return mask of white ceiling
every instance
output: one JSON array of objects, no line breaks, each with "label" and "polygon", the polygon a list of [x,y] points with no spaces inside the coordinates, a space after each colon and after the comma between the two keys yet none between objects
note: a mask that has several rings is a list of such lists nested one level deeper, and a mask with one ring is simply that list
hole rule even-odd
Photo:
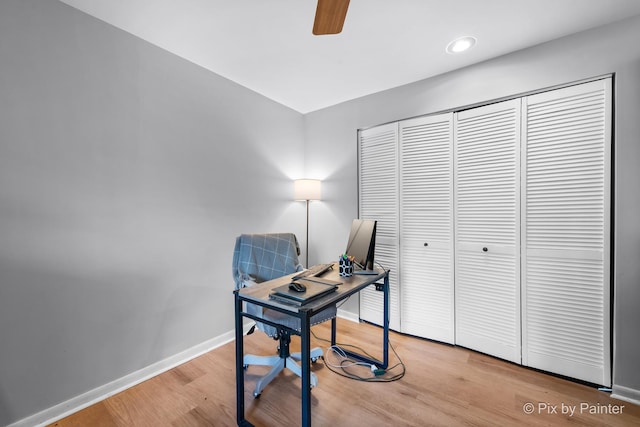
[{"label": "white ceiling", "polygon": [[[306,113],[352,99],[426,78],[570,34],[640,14],[640,0],[351,0],[343,32],[337,35],[315,36],[311,33],[317,0],[60,0],[68,4],[302,113]],[[450,41],[462,35],[472,35],[478,39],[477,45],[467,53],[455,55],[447,54],[444,49]]]}]

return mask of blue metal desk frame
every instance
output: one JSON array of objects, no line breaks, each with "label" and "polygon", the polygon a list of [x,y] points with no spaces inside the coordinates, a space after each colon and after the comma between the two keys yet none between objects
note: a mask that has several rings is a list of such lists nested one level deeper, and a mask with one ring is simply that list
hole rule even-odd
[{"label": "blue metal desk frame", "polygon": [[[339,280],[344,283],[339,286],[337,291],[322,298],[300,307],[289,306],[270,300],[268,296],[272,289],[290,281],[292,275],[261,283],[251,287],[234,291],[235,307],[236,378],[237,426],[254,426],[245,418],[244,385],[244,369],[243,316],[278,327],[281,326],[255,317],[243,310],[243,302],[249,302],[299,318],[301,327],[300,331],[288,330],[293,334],[301,336],[301,364],[302,376],[301,397],[302,417],[301,426],[311,427],[310,332],[310,320],[312,316],[326,308],[343,300],[371,285],[375,285],[376,289],[383,292],[383,361],[377,360],[347,350],[348,356],[367,363],[374,364],[380,368],[384,369],[388,367],[389,305],[389,270],[380,270],[379,275],[355,275],[349,278],[340,278],[335,269],[323,277],[334,280]],[[331,343],[335,346],[337,333],[336,318],[333,318],[331,328]]]}]

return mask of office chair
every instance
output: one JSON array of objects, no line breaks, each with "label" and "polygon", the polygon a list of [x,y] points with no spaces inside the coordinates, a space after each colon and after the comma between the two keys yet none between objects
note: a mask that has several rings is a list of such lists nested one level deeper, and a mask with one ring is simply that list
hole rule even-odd
[{"label": "office chair", "polygon": [[[304,269],[298,260],[300,249],[295,235],[291,233],[277,233],[275,234],[244,234],[236,238],[233,260],[233,275],[236,289],[249,286],[299,271]],[[269,336],[279,341],[278,354],[269,356],[244,355],[243,364],[246,370],[250,365],[272,366],[271,370],[257,381],[254,397],[259,397],[263,390],[285,367],[300,377],[302,373],[300,365],[296,361],[302,360],[300,353],[289,353],[289,346],[291,339],[291,330],[300,331],[300,319],[250,303],[246,303],[246,311],[255,316],[279,324],[279,328],[258,321],[255,325]],[[334,305],[311,317],[311,326],[334,318],[337,310]],[[314,361],[323,355],[321,348],[312,348],[310,360]],[[318,380],[315,374],[311,372],[311,387],[317,386]],[[253,333],[253,327],[249,333]]]}]

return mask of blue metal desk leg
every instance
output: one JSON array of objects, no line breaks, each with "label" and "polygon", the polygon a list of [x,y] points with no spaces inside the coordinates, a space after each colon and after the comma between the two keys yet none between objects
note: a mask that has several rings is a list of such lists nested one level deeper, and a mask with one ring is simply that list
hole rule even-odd
[{"label": "blue metal desk leg", "polygon": [[385,370],[388,366],[389,360],[389,323],[390,295],[389,274],[387,274],[384,279],[383,284],[383,296],[384,300],[383,321],[383,367]]},{"label": "blue metal desk leg", "polygon": [[[388,274],[387,274],[382,285],[382,288],[379,288],[380,284],[376,284],[378,290],[382,289],[383,293],[383,357],[382,361],[371,358],[361,354],[342,349],[343,352],[348,356],[365,363],[374,364],[379,368],[386,369],[389,364],[389,321],[390,317],[389,313],[390,305],[390,290]],[[336,318],[332,319],[331,346],[336,345]]]},{"label": "blue metal desk leg", "polygon": [[337,316],[331,319],[331,344],[332,346],[336,344],[337,330],[337,326],[336,322]]},{"label": "blue metal desk leg", "polygon": [[310,317],[307,312],[301,310],[302,315],[300,319],[301,323],[301,355],[302,377],[302,419],[301,426],[306,427],[311,427],[311,389],[310,366],[311,361],[310,354]]},{"label": "blue metal desk leg", "polygon": [[244,388],[243,343],[243,325],[241,311],[242,313],[242,301],[238,298],[237,291],[234,292],[235,306],[235,337],[236,359],[236,388],[237,410],[237,426],[250,425],[245,419],[244,414]]}]

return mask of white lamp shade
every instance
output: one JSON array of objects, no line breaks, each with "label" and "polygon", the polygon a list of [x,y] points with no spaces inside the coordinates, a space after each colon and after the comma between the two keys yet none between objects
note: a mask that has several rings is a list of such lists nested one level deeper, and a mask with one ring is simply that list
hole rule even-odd
[{"label": "white lamp shade", "polygon": [[320,200],[321,194],[321,181],[313,179],[299,179],[294,181],[294,200]]}]

